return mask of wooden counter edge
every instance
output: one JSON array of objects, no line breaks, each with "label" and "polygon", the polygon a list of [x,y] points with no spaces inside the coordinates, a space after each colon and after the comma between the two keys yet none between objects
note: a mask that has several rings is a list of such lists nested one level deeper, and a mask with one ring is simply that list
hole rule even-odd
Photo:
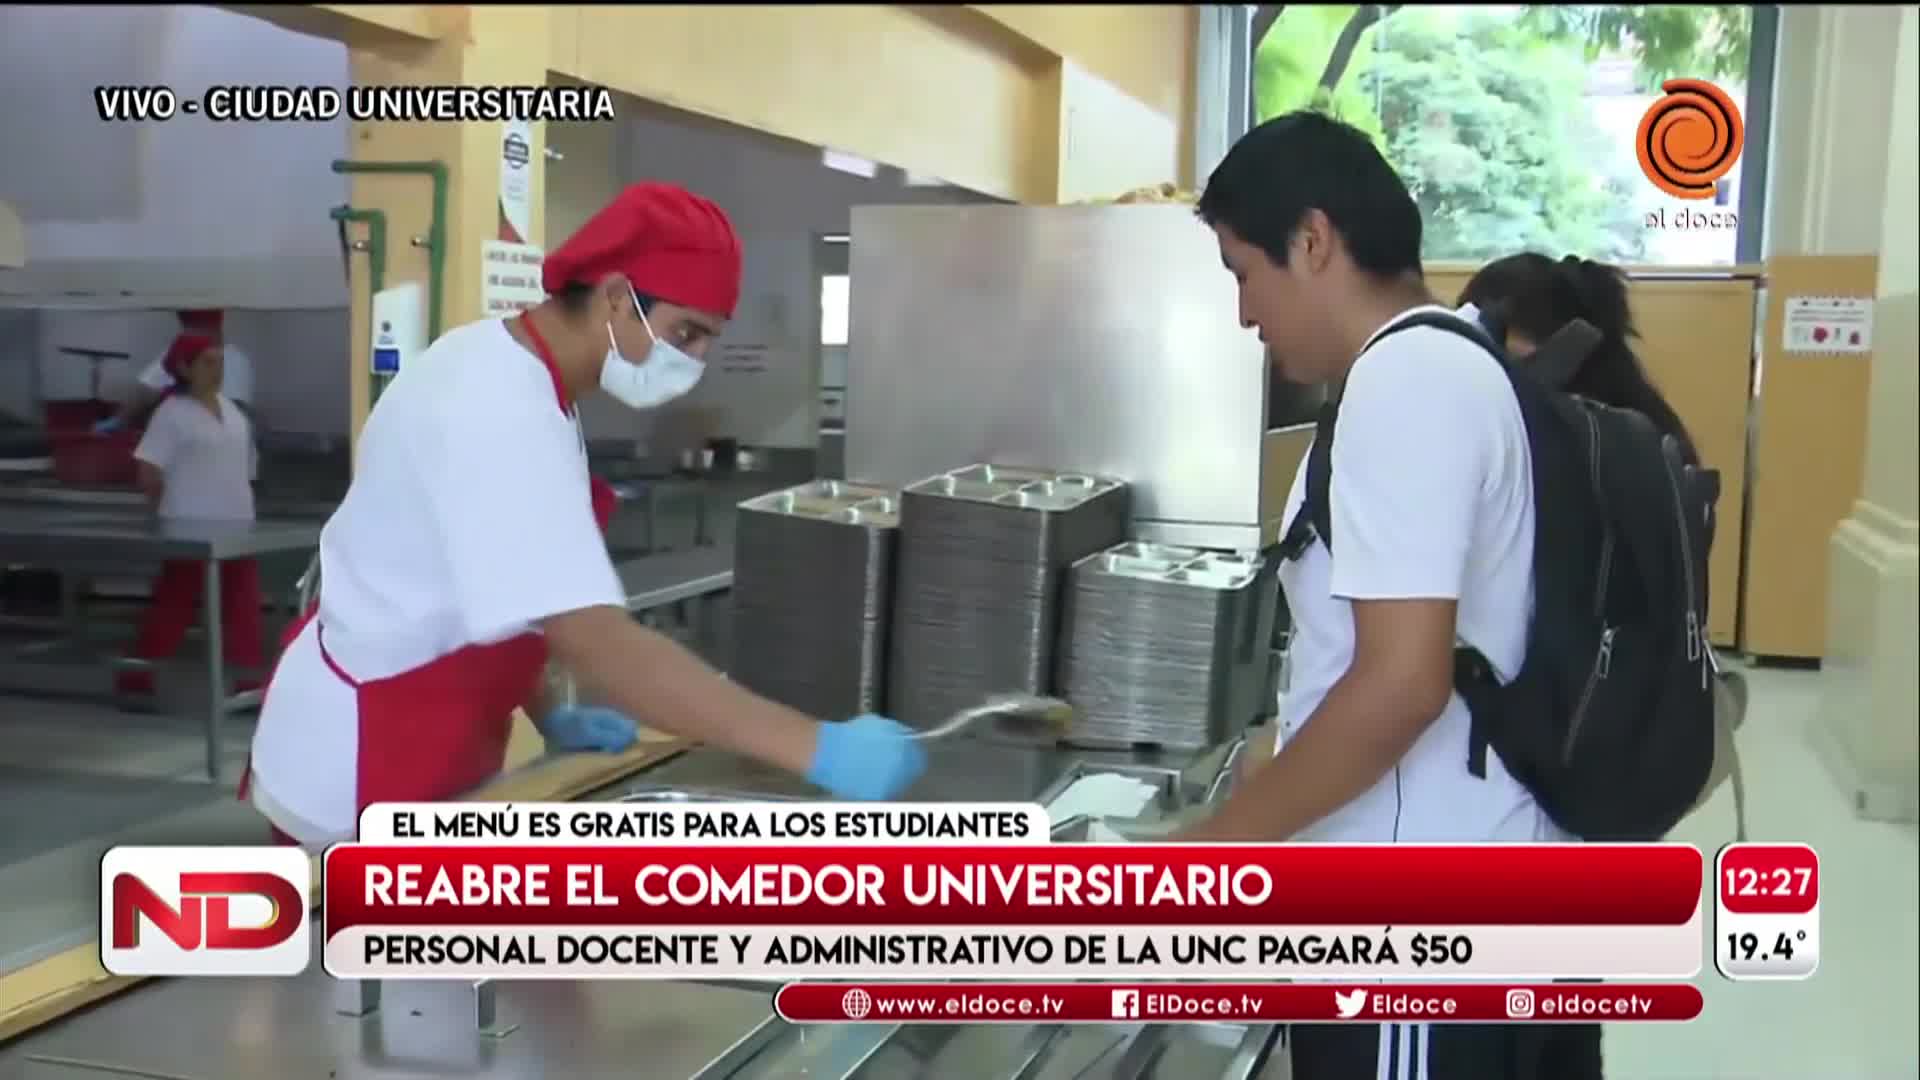
[{"label": "wooden counter edge", "polygon": [[[141,977],[111,975],[101,965],[98,938],[0,976],[0,1045],[70,1013],[147,980]],[[689,749],[693,743],[675,738],[651,738],[620,755],[577,754],[544,760],[500,777],[462,801],[527,802],[566,801],[616,782]],[[319,906],[321,884],[320,857],[315,855],[312,906]]]}]

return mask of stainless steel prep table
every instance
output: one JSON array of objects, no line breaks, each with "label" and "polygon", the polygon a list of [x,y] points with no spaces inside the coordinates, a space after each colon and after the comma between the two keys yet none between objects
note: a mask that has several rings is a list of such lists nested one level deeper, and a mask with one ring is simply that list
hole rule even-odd
[{"label": "stainless steel prep table", "polygon": [[102,569],[172,559],[200,560],[205,563],[202,621],[206,637],[208,705],[205,730],[208,778],[212,783],[221,783],[220,732],[227,711],[258,703],[259,691],[228,694],[220,615],[220,562],[285,552],[311,551],[317,547],[321,525],[318,521],[261,519],[253,522],[165,520],[116,508],[17,503],[0,504],[0,560],[63,568]]},{"label": "stainless steel prep table", "polygon": [[[275,1075],[332,1080],[422,1080],[445,1077],[694,1080],[892,1080],[896,1077],[1047,1080],[1087,1077],[1181,1080],[1219,1075],[1241,1080],[1258,1075],[1276,1038],[1271,1028],[1141,1026],[956,1028],[788,1025],[771,1014],[771,986],[702,983],[501,981],[481,990],[460,983],[387,983],[371,1012],[362,1007],[362,985],[334,982],[316,962],[306,975],[292,979],[165,980],[148,983],[0,1046],[0,1077],[28,1080],[105,1080],[109,1076],[183,1080],[248,1080]],[[929,777],[914,793],[919,799],[1043,799],[1085,769],[1117,768],[1176,776],[1183,791],[1204,793],[1226,767],[1227,748],[1174,762],[1150,753],[1086,753],[961,741],[935,747]],[[651,800],[710,785],[756,796],[793,797],[815,795],[796,780],[772,785],[728,755],[698,749],[591,798]]]}]

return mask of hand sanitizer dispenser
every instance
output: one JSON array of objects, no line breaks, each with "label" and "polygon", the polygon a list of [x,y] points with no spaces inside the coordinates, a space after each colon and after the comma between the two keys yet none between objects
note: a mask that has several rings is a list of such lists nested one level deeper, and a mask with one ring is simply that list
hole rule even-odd
[{"label": "hand sanitizer dispenser", "polygon": [[381,290],[373,295],[371,307],[372,337],[370,356],[370,367],[378,385],[398,374],[404,365],[410,364],[427,346],[422,285],[412,282]]}]

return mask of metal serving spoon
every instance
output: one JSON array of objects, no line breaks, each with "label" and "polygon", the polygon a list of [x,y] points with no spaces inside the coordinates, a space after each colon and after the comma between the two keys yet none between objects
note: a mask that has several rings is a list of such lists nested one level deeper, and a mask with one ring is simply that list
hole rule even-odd
[{"label": "metal serving spoon", "polygon": [[981,704],[957,713],[940,724],[910,736],[917,740],[935,740],[951,737],[983,719],[992,719],[1001,734],[1030,737],[1062,735],[1072,726],[1075,714],[1071,704],[1056,698],[1025,694],[1004,694],[990,698]]}]

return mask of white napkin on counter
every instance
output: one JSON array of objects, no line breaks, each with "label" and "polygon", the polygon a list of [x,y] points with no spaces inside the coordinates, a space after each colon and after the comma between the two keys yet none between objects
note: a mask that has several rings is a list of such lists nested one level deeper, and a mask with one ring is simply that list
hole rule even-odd
[{"label": "white napkin on counter", "polygon": [[1051,821],[1058,822],[1077,815],[1096,818],[1108,817],[1130,819],[1137,817],[1155,797],[1158,790],[1156,785],[1137,778],[1115,773],[1099,773],[1083,777],[1073,783],[1047,806]]}]

